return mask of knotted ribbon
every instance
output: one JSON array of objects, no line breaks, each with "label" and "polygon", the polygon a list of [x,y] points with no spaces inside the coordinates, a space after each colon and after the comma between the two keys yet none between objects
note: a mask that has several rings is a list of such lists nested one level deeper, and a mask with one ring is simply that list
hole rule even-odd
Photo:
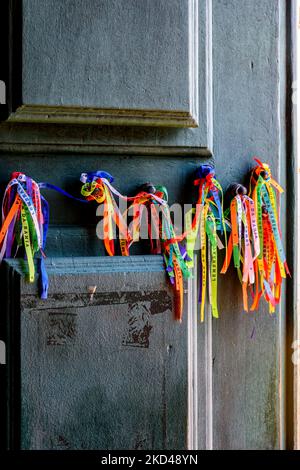
[{"label": "knotted ribbon", "polygon": [[148,232],[152,254],[162,254],[163,256],[167,273],[174,290],[175,319],[182,322],[184,285],[184,279],[187,279],[190,275],[189,269],[187,263],[190,259],[184,246],[180,241],[181,237],[177,237],[171,217],[170,210],[168,203],[168,194],[167,189],[163,186],[155,186],[148,182],[144,187],[149,197],[145,198],[145,191],[138,193],[135,197],[132,205],[128,208],[129,212],[133,211],[133,227],[132,240],[135,241],[140,238],[140,234],[142,211],[143,206],[146,209],[148,221]]},{"label": "knotted ribbon", "polygon": [[259,159],[254,158],[257,164],[253,169],[251,173],[249,194],[252,198],[254,203],[260,246],[259,253],[254,262],[254,269],[256,282],[253,302],[251,310],[255,310],[258,307],[261,296],[263,295],[269,306],[269,313],[275,313],[275,307],[280,301],[282,281],[287,275],[290,275],[282,242],[280,226],[279,209],[279,197],[284,191],[278,183],[272,176],[270,168],[266,163],[262,163]]},{"label": "knotted ribbon", "polygon": [[[200,318],[203,323],[204,318],[207,284],[209,288],[209,303],[211,307],[213,317],[218,318],[217,285],[218,261],[217,254],[217,250],[224,247],[217,234],[218,231],[224,234],[226,251],[227,251],[227,239],[223,211],[223,193],[221,185],[215,177],[215,169],[210,165],[201,165],[198,169],[196,174],[197,178],[194,182],[194,186],[198,186],[198,198],[196,208],[192,210],[194,215],[191,223],[191,213],[187,213],[186,222],[187,229],[186,234],[187,252],[190,259],[192,260],[196,241],[199,236],[201,254],[200,257],[200,286],[199,290]],[[193,261],[189,261],[189,266],[193,267]]]},{"label": "knotted ribbon", "polygon": [[0,264],[4,257],[8,258],[16,256],[20,247],[24,247],[28,268],[28,280],[32,283],[35,279],[35,268],[34,259],[36,254],[40,253],[37,263],[39,276],[39,283],[40,297],[46,300],[48,293],[48,278],[44,261],[47,234],[49,223],[49,205],[47,201],[40,192],[40,189],[53,189],[66,196],[81,202],[87,201],[80,199],[74,197],[65,191],[49,183],[38,183],[28,176],[20,172],[14,172],[6,188],[3,199],[2,206],[2,227],[0,233]]},{"label": "knotted ribbon", "polygon": [[48,208],[47,201],[41,196],[39,186],[34,180],[22,173],[15,172],[11,174],[11,179],[6,188],[3,199],[2,208],[2,226],[0,234],[0,244],[1,248],[0,257],[0,262],[6,257],[16,256],[18,249],[22,246],[24,247],[28,266],[28,278],[29,282],[34,282],[35,278],[35,272],[34,257],[37,252],[40,252],[41,256],[39,263],[39,268],[43,278],[41,292],[41,297],[46,299],[47,295],[48,281],[47,274],[44,268],[44,251],[46,240],[48,222],[46,214],[48,214]]},{"label": "knotted ribbon", "polygon": [[232,255],[233,254],[234,267],[237,269],[239,279],[242,285],[244,311],[248,311],[248,295],[247,293],[248,285],[255,285],[255,276],[254,265],[256,260],[260,253],[260,242],[257,225],[254,201],[247,195],[247,189],[240,184],[234,184],[232,188],[234,195],[230,205],[229,216],[231,227],[231,232],[228,243],[228,249],[221,272],[226,273],[229,266]]},{"label": "knotted ribbon", "polygon": [[[81,174],[82,185],[81,193],[88,200],[94,200],[99,204],[104,204],[103,218],[104,244],[107,252],[110,256],[114,256],[115,252],[113,224],[115,223],[119,230],[119,239],[122,256],[128,256],[130,247],[141,238],[142,215],[146,210],[147,218],[147,230],[150,242],[150,250],[152,254],[159,254],[163,256],[169,278],[175,292],[175,318],[181,322],[183,309],[183,279],[189,277],[189,271],[186,263],[189,259],[184,246],[177,241],[175,231],[167,202],[168,197],[166,188],[162,186],[154,186],[150,184],[145,184],[142,189],[134,196],[130,197],[122,195],[114,188],[112,175],[102,171]],[[127,208],[122,214],[114,197],[116,197],[129,203]],[[128,224],[128,217],[132,217],[132,222]]]}]

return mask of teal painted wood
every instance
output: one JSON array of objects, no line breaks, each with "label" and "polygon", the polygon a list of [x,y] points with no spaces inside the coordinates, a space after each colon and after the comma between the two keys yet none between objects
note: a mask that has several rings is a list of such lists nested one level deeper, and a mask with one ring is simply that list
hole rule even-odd
[{"label": "teal painted wood", "polygon": [[[285,152],[285,128],[282,121],[286,111],[283,91],[285,87],[285,2],[251,1],[213,1],[214,87],[214,143],[216,164],[220,169],[219,174],[224,187],[232,181],[243,181],[252,164],[251,157],[256,154],[269,163],[276,178],[286,185],[284,166],[289,159]],[[212,447],[219,449],[273,449],[285,446],[284,383],[284,367],[285,345],[284,333],[285,315],[285,283],[283,291],[282,304],[276,310],[276,315],[270,316],[263,301],[257,313],[243,314],[241,292],[236,276],[231,271],[226,277],[220,276],[219,294],[222,304],[220,320],[213,323],[212,346],[211,354],[213,383],[213,406],[211,411],[212,429]],[[284,205],[282,211],[282,227],[286,226]]]},{"label": "teal painted wood", "polygon": [[[167,285],[161,257],[134,258],[81,258],[47,259],[47,267],[50,280],[49,297],[46,303],[37,297],[37,287],[24,282],[20,262],[7,262],[9,297],[17,300],[17,304],[8,307],[8,324],[10,328],[20,329],[20,345],[12,330],[15,344],[8,342],[10,359],[14,349],[21,348],[20,370],[11,368],[11,358],[7,368],[13,375],[9,377],[10,397],[10,413],[14,413],[14,421],[10,427],[10,447],[28,449],[180,449],[186,448],[187,432],[187,404],[184,398],[187,394],[186,318],[182,326],[172,320],[172,294]],[[86,273],[82,273],[82,262],[86,267]],[[91,288],[95,285],[96,291],[91,296]],[[88,270],[88,264],[94,265]]]},{"label": "teal painted wood", "polygon": [[[30,15],[24,26],[24,45],[23,69],[19,67],[21,46],[16,40],[13,57],[13,72],[10,80],[13,85],[12,95],[13,111],[24,102],[22,95],[22,72],[27,73],[23,80],[25,96],[33,100],[33,94],[41,90],[47,95],[41,104],[47,104],[47,99],[57,95],[60,104],[65,103],[64,90],[74,104],[83,104],[101,100],[113,103],[115,93],[94,84],[101,81],[101,77],[111,82],[112,87],[123,90],[124,104],[129,103],[129,109],[139,108],[146,120],[147,128],[131,127],[127,129],[122,126],[80,126],[80,119],[76,119],[76,129],[69,126],[45,124],[35,125],[12,125],[6,122],[0,126],[0,151],[57,151],[78,152],[83,144],[85,150],[89,147],[92,153],[125,153],[142,155],[165,154],[179,154],[212,155],[212,113],[211,24],[210,1],[186,0],[177,3],[155,0],[162,14],[155,13],[157,21],[153,32],[153,1],[149,2],[149,14],[142,18],[142,23],[149,20],[150,38],[163,37],[162,46],[149,48],[148,42],[144,43],[145,53],[139,56],[150,57],[150,61],[159,63],[165,55],[173,59],[166,60],[162,72],[156,73],[152,66],[154,76],[162,74],[168,77],[158,81],[151,79],[149,71],[140,77],[136,84],[135,80],[138,67],[129,68],[130,57],[126,60],[122,57],[116,64],[127,66],[109,78],[109,66],[104,66],[104,71],[99,79],[85,71],[87,58],[94,54],[96,63],[101,59],[98,47],[98,33],[94,32],[89,43],[91,51],[81,54],[82,64],[77,55],[77,44],[74,38],[78,36],[71,31],[64,31],[60,19],[55,24],[60,31],[58,37],[62,39],[57,48],[46,40],[42,42],[48,51],[39,62],[37,56],[41,46],[31,48],[33,36],[40,45],[39,34],[34,25],[41,24],[46,28],[40,9],[40,1],[36,10],[38,17],[33,26],[29,10],[34,4],[33,0],[27,0],[24,10]],[[199,127],[195,129],[175,129],[171,127],[157,128],[158,123],[148,122],[146,104],[156,103],[158,111],[163,110],[160,98],[153,94],[157,88],[171,110],[186,100],[185,96],[188,90],[190,112],[192,116],[198,116]],[[75,75],[80,81],[71,79],[74,85],[64,89],[70,68],[52,57],[57,49],[63,53],[76,44],[74,67],[78,70]],[[58,63],[54,80],[58,84],[51,91],[44,81],[49,79],[48,67],[50,62]],[[140,16],[141,2],[132,1],[126,14]],[[113,57],[116,48],[111,51],[110,44],[120,40],[114,35],[112,41],[104,42],[103,53]],[[87,17],[79,11],[82,3],[68,2],[81,19]],[[109,11],[120,10],[117,2],[109,2]],[[17,22],[15,26],[15,35],[20,35],[23,23]],[[85,20],[86,27],[79,28],[82,34],[86,34],[91,25]],[[42,122],[51,122],[51,112],[43,116]],[[36,61],[41,65],[44,72],[37,74],[35,65]],[[188,61],[186,56],[187,36],[190,37]],[[179,29],[174,27],[183,16],[184,20]],[[135,99],[131,99],[133,91],[136,87],[142,91],[134,93]],[[166,29],[159,29],[164,17]],[[82,80],[87,82],[86,87],[80,86]],[[115,33],[115,27],[112,23],[111,33]],[[42,99],[37,93],[35,101]],[[198,17],[199,29],[195,26]],[[28,33],[32,25],[33,33]],[[72,40],[67,40],[69,32]],[[196,72],[201,66],[201,74]],[[33,142],[32,131],[36,136]],[[166,16],[167,8],[171,12]],[[52,64],[49,69],[52,76]],[[153,59],[158,53],[158,60]],[[108,6],[107,1],[101,4]],[[131,85],[126,86],[128,79]],[[182,92],[178,93],[178,86]],[[118,104],[118,109],[123,107]]]},{"label": "teal painted wood", "polygon": [[[52,156],[44,155],[38,155],[30,159],[21,155],[9,154],[5,157],[5,170],[0,168],[0,183],[3,189],[10,173],[18,169],[29,175],[37,181],[47,181],[61,187],[79,197],[81,185],[79,178],[82,172],[104,169],[115,176],[115,185],[122,194],[134,195],[139,187],[146,181],[151,181],[156,184],[161,184],[161,175],[163,175],[163,183],[168,187],[170,204],[177,202],[191,204],[195,200],[196,194],[192,181],[193,175],[199,161],[195,158],[182,158],[150,157],[144,160],[140,157],[124,156],[79,155],[75,158],[70,158],[63,155],[55,155],[55,164]],[[47,255],[52,256],[67,256],[86,255],[93,256],[99,254],[104,254],[103,243],[97,238],[95,229],[96,225],[101,219],[96,216],[97,204],[92,203],[88,205],[79,203],[63,197],[54,191],[46,190],[42,192],[49,202],[50,208],[51,227],[47,244]],[[133,246],[132,254],[144,252],[149,254],[149,247],[140,242],[137,247]]]},{"label": "teal painted wood", "polygon": [[[198,149],[189,146],[189,138],[195,132],[170,129],[160,131],[152,129],[97,127],[10,125],[1,125],[1,152],[0,183],[3,190],[10,171],[21,170],[38,180],[46,179],[78,195],[80,187],[78,179],[81,172],[96,169],[104,169],[113,173],[116,179],[116,185],[123,193],[134,194],[138,186],[146,181],[165,184],[168,188],[171,202],[193,202],[196,196],[191,183],[194,171],[199,163],[209,161],[217,166],[217,174],[225,189],[233,181],[243,182],[252,165],[252,156],[256,154],[270,163],[274,173],[285,187],[287,170],[293,176],[290,157],[285,151],[290,139],[285,134],[286,109],[285,105],[286,69],[285,40],[285,2],[278,0],[273,2],[253,0],[213,0],[212,5],[213,37],[214,129],[214,157],[207,159],[190,156]],[[249,448],[272,449],[285,446],[285,413],[284,406],[285,372],[284,368],[285,354],[285,325],[286,319],[284,286],[282,302],[275,316],[270,317],[263,304],[256,314],[243,314],[239,282],[231,270],[225,277],[219,276],[220,319],[198,325],[198,390],[198,447],[222,449]],[[50,202],[51,222],[47,253],[51,256],[90,256],[103,254],[102,244],[95,236],[94,228],[97,220],[93,203],[87,208],[49,192],[46,196]],[[286,239],[291,239],[292,226],[286,224],[287,213],[285,201],[282,208],[282,224]],[[200,59],[199,79],[203,80],[203,63]],[[196,294],[194,295],[193,312],[197,316]],[[146,253],[147,247],[139,244],[139,252]]]},{"label": "teal painted wood", "polygon": [[167,1],[155,0],[145,1],[127,0],[127,2],[95,0],[76,1],[68,0],[59,3],[54,0],[43,1],[33,0],[23,0],[23,11],[23,99],[25,104],[103,108],[179,111],[190,111],[189,56],[189,0],[177,0]]}]

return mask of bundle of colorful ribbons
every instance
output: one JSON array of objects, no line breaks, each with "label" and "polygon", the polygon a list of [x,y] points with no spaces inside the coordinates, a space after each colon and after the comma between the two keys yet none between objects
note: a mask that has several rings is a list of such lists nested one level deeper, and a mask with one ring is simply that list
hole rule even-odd
[{"label": "bundle of colorful ribbons", "polygon": [[8,258],[16,256],[20,248],[24,247],[28,268],[28,278],[29,282],[34,282],[35,278],[35,266],[34,261],[35,255],[39,253],[40,255],[37,259],[37,265],[39,276],[39,283],[40,297],[46,300],[48,293],[48,278],[44,262],[46,241],[49,222],[49,206],[47,201],[40,192],[40,189],[51,189],[57,191],[61,194],[77,201],[86,203],[86,200],[76,198],[56,186],[49,183],[38,183],[28,176],[20,172],[14,172],[6,188],[3,199],[2,208],[2,227],[0,233],[0,264],[4,257]]},{"label": "bundle of colorful ribbons", "polygon": [[[215,169],[210,165],[201,165],[197,170],[195,184],[198,188],[197,205],[186,214],[186,231],[180,235],[176,234],[168,203],[168,194],[165,187],[146,183],[135,196],[127,197],[118,192],[113,185],[114,178],[108,172],[100,171],[81,174],[83,199],[74,197],[65,191],[49,183],[38,183],[28,176],[19,172],[13,173],[4,193],[2,208],[2,227],[0,233],[0,260],[15,256],[23,246],[28,266],[29,281],[33,282],[35,278],[34,256],[39,253],[37,260],[41,298],[47,298],[48,280],[44,262],[44,253],[49,221],[49,206],[45,198],[40,194],[40,189],[51,189],[77,201],[86,203],[94,200],[103,207],[103,238],[106,251],[112,257],[116,252],[115,239],[119,239],[120,251],[123,256],[128,256],[132,245],[144,236],[141,232],[142,218],[146,216],[147,226],[147,237],[150,242],[150,253],[163,255],[167,273],[175,293],[175,318],[181,321],[183,309],[183,283],[190,275],[196,249],[200,248],[199,295],[201,321],[204,320],[207,286],[209,294],[209,302],[213,316],[218,318],[217,285],[218,263],[218,249],[225,248],[225,259],[221,272],[226,273],[232,259],[242,286],[244,310],[248,311],[248,290],[253,298],[250,310],[257,310],[262,295],[269,305],[271,314],[280,300],[282,281],[289,272],[282,244],[279,217],[279,197],[283,190],[273,178],[269,166],[255,158],[257,164],[251,173],[249,194],[244,186],[238,184],[232,185],[233,195],[228,211],[223,212],[223,195],[222,188],[215,176]],[[227,230],[231,231],[227,247]],[[120,201],[124,202],[124,210],[120,209]],[[223,236],[224,245],[220,239],[219,234]],[[116,238],[115,227],[119,231]]]},{"label": "bundle of colorful ribbons", "polygon": [[246,195],[246,189],[240,185],[236,185],[236,193],[230,204],[230,220],[232,228],[229,240],[228,251],[221,273],[226,273],[233,252],[234,265],[237,270],[242,286],[244,311],[248,311],[248,289],[249,285],[252,299],[251,311],[258,309],[260,299],[263,295],[268,304],[270,313],[275,312],[275,306],[279,303],[280,299],[282,280],[289,272],[282,244],[279,217],[279,197],[283,190],[280,186],[272,177],[270,167],[256,158],[257,166],[251,171],[249,196]]},{"label": "bundle of colorful ribbons", "polygon": [[103,239],[106,251],[111,256],[115,256],[115,241],[116,235],[114,229],[114,223],[118,228],[121,253],[124,257],[129,255],[130,233],[126,224],[123,216],[117,204],[114,196],[118,196],[122,200],[128,199],[119,193],[112,185],[114,180],[113,176],[106,172],[102,171],[95,171],[97,172],[83,173],[81,175],[80,180],[83,184],[81,190],[81,194],[89,201],[95,200],[99,204],[103,204]]},{"label": "bundle of colorful ribbons", "polygon": [[171,218],[170,209],[168,205],[168,196],[167,189],[163,186],[155,186],[149,183],[143,186],[149,197],[145,199],[144,191],[138,193],[129,209],[129,213],[132,212],[133,216],[132,229],[133,227],[132,240],[138,240],[140,236],[142,209],[144,207],[147,213],[148,233],[152,254],[163,254],[167,274],[174,289],[175,297],[174,301],[175,311],[175,319],[182,321],[183,305],[183,281],[189,277],[190,273],[187,262],[191,261],[187,254],[185,247],[181,242],[181,238],[176,235],[174,226]]},{"label": "bundle of colorful ribbons", "polygon": [[191,260],[188,264],[189,268],[193,267],[193,257],[197,240],[199,242],[201,251],[199,276],[200,280],[199,292],[200,314],[201,321],[204,321],[207,284],[209,289],[209,303],[211,307],[212,315],[217,318],[218,316],[217,287],[218,261],[217,250],[225,248],[217,233],[218,232],[224,235],[225,243],[226,248],[227,241],[225,225],[223,213],[223,193],[221,185],[215,177],[215,169],[210,165],[201,165],[196,172],[196,179],[193,184],[198,187],[198,198],[196,208],[189,212],[186,217],[186,232],[187,252],[188,256]]},{"label": "bundle of colorful ribbons", "polygon": [[16,172],[12,174],[11,179],[6,188],[4,195],[2,207],[2,226],[0,234],[0,242],[1,246],[0,263],[4,257],[8,258],[16,255],[21,246],[25,248],[25,253],[28,265],[28,274],[29,282],[33,282],[35,278],[35,272],[34,257],[36,253],[40,252],[41,256],[38,262],[39,270],[41,275],[40,282],[42,298],[47,298],[48,283],[48,279],[44,264],[44,252],[48,226],[49,216],[48,203],[40,193],[39,185],[31,178],[20,172]]},{"label": "bundle of colorful ribbons", "polygon": [[[115,236],[113,228],[113,222],[117,226],[119,233],[120,250],[123,256],[128,256],[131,245],[140,239],[143,213],[146,212],[150,250],[151,254],[163,254],[168,275],[175,292],[175,318],[181,322],[183,307],[183,280],[189,276],[189,270],[187,266],[188,257],[184,246],[177,240],[167,201],[168,197],[166,188],[162,186],[154,186],[148,183],[133,197],[124,196],[117,191],[112,184],[113,178],[110,174],[100,171],[82,174],[80,179],[83,184],[81,194],[89,200],[94,200],[98,203],[103,205],[103,233],[104,243],[107,253],[112,257],[115,253]],[[130,203],[125,211],[121,212],[117,203],[115,197]],[[131,224],[128,223],[128,217],[132,217]]]}]

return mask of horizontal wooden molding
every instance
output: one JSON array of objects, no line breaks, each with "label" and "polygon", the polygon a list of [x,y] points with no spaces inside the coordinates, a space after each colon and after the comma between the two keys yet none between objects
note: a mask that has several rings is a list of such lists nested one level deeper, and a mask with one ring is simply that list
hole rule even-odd
[{"label": "horizontal wooden molding", "polygon": [[177,127],[198,127],[198,123],[196,118],[186,111],[152,110],[126,109],[106,109],[85,107],[69,106],[55,106],[33,105],[26,104],[18,107],[16,111],[10,115],[8,121],[13,122],[48,123],[69,124],[87,124],[137,126],[154,126]]},{"label": "horizontal wooden molding", "polygon": [[[46,258],[45,262],[48,274],[63,274],[73,273],[77,274],[96,273],[112,273],[119,272],[123,273],[136,272],[164,272],[163,258],[159,255],[132,255],[128,257],[117,256],[111,257],[104,257],[99,256],[95,257],[52,257]],[[24,275],[24,263],[17,258],[13,259],[7,259],[3,262],[20,275]]]},{"label": "horizontal wooden molding", "polygon": [[213,155],[211,150],[203,147],[164,146],[122,145],[79,144],[55,143],[46,142],[44,143],[17,142],[0,142],[0,154],[14,153],[23,154],[87,154],[122,155],[130,155],[149,156],[153,155],[170,156],[200,156],[204,158],[209,158]]}]

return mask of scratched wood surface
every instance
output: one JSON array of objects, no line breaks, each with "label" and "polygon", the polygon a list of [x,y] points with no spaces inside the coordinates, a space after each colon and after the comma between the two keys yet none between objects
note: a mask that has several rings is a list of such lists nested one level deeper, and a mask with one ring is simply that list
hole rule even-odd
[{"label": "scratched wood surface", "polygon": [[[172,320],[172,295],[165,282],[165,275],[160,257],[149,257],[147,270],[147,260],[140,256],[135,264],[133,259],[123,260],[99,258],[86,258],[86,273],[82,273],[82,258],[49,259],[47,263],[50,280],[49,297],[46,302],[38,299],[36,288],[25,282],[22,273],[18,284],[20,291],[13,291],[13,295],[20,298],[19,310],[10,311],[20,322],[20,375],[18,379],[21,389],[13,392],[20,396],[20,403],[11,402],[11,408],[20,410],[20,428],[10,432],[15,436],[14,446],[19,437],[21,449],[181,449],[186,447],[187,387],[186,321],[181,325]],[[16,262],[9,265],[13,276],[19,276],[23,266]]]}]

